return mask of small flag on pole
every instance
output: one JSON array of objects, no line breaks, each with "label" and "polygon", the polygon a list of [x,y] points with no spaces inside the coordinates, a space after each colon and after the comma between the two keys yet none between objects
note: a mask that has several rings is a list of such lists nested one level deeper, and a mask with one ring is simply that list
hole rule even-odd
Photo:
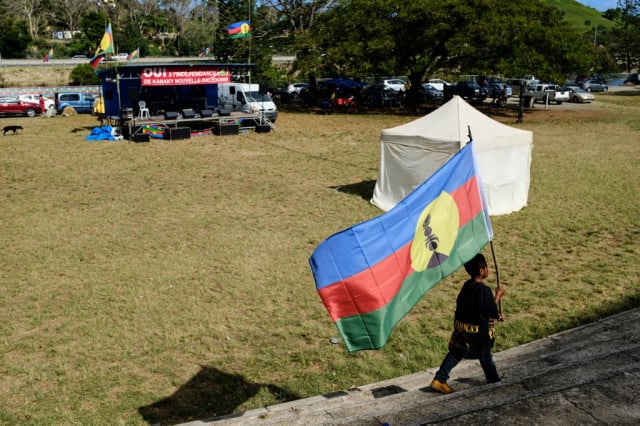
[{"label": "small flag on pole", "polygon": [[492,228],[477,172],[473,142],[470,142],[395,207],[383,215],[333,235],[318,245],[309,260],[320,297],[342,336],[349,352],[379,348],[385,345],[394,327],[430,289],[476,255],[492,238]]},{"label": "small flag on pole", "polygon": [[199,53],[199,57],[202,57],[210,55],[213,49],[212,46],[207,46],[207,47],[202,49]]},{"label": "small flag on pole", "polygon": [[228,32],[229,38],[247,38],[251,37],[251,27],[249,21],[239,21],[228,26],[227,30]]},{"label": "small flag on pole", "polygon": [[91,59],[90,62],[91,67],[95,70],[97,69],[100,63],[104,57],[101,55],[99,56],[97,56]]},{"label": "small flag on pole", "polygon": [[140,55],[140,48],[138,47],[128,55],[127,60],[128,61],[130,61],[139,57]]},{"label": "small flag on pole", "polygon": [[43,59],[43,62],[47,63],[48,62],[53,58],[54,49],[52,47],[48,53],[47,53]]}]

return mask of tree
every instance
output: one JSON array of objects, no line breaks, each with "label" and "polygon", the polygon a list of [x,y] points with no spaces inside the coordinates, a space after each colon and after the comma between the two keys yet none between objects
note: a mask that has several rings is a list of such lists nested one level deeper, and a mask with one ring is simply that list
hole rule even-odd
[{"label": "tree", "polygon": [[0,15],[0,28],[3,28],[0,32],[0,51],[3,58],[25,58],[27,51],[27,47],[32,40],[29,34],[27,25],[25,21],[17,19],[14,16],[6,15]]},{"label": "tree", "polygon": [[80,30],[80,20],[82,16],[90,10],[95,10],[96,5],[85,0],[50,0],[52,9],[51,18],[51,23],[61,26],[60,29],[66,29],[70,31],[75,31]]},{"label": "tree", "polygon": [[628,73],[640,64],[640,37],[637,36],[640,32],[640,0],[618,0],[618,7],[620,13],[614,33],[617,44],[617,50],[619,57],[625,65]]},{"label": "tree", "polygon": [[69,85],[92,85],[99,84],[100,80],[96,74],[95,71],[90,64],[81,64],[74,67],[71,72],[69,78]]},{"label": "tree", "polygon": [[520,75],[534,72],[544,79],[562,79],[565,73],[582,68],[589,57],[589,51],[576,30],[564,23],[559,12],[538,2],[515,0],[508,2],[497,2],[489,0],[462,1],[458,0],[407,0],[403,2],[388,0],[343,0],[320,16],[305,49],[303,61],[329,75],[342,74],[357,76],[409,75],[414,91],[424,78],[443,70],[462,70],[467,74],[499,74]]}]

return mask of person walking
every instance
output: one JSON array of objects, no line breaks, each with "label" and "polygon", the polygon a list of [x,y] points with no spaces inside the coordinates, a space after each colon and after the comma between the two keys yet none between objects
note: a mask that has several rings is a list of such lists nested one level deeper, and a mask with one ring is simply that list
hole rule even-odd
[{"label": "person walking", "polygon": [[489,273],[486,258],[482,254],[478,254],[463,266],[470,277],[464,284],[457,298],[454,322],[454,328],[448,346],[448,353],[445,357],[431,384],[431,388],[438,392],[446,394],[454,391],[447,383],[451,371],[463,358],[472,359],[478,359],[484,372],[487,383],[494,383],[500,381],[491,353],[495,338],[494,321],[505,319],[499,311],[498,306],[506,291],[502,288],[498,288],[494,297],[490,288],[483,283]]}]

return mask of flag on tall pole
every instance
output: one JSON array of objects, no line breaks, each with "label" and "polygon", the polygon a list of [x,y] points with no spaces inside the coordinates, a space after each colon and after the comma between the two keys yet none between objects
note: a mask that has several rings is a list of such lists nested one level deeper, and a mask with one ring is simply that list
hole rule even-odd
[{"label": "flag on tall pole", "polygon": [[394,208],[383,215],[333,235],[318,245],[309,260],[319,294],[350,352],[369,349],[380,349],[385,345],[394,327],[433,286],[452,273],[478,253],[491,239],[493,234],[488,212],[477,172],[473,142],[470,142]]},{"label": "flag on tall pole", "polygon": [[111,23],[109,23],[93,57],[90,62],[92,67],[96,69],[100,62],[102,57],[106,55],[115,53],[114,47],[113,38],[111,27]]},{"label": "flag on tall pole", "polygon": [[94,57],[101,55],[111,54],[115,53],[111,25],[111,23],[109,23],[101,40],[101,41],[96,50]]},{"label": "flag on tall pole", "polygon": [[229,38],[247,38],[251,37],[251,27],[249,21],[240,21],[232,24],[227,27],[228,34]]}]

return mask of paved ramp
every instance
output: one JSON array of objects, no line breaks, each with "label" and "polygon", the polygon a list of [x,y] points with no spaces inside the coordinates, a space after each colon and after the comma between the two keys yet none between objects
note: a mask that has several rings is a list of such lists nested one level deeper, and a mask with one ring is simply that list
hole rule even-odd
[{"label": "paved ramp", "polygon": [[397,378],[338,393],[313,397],[253,410],[239,414],[187,423],[191,426],[216,425],[360,425],[485,424],[510,425],[521,424],[565,425],[569,424],[592,425],[640,425],[640,307],[587,325],[553,335],[540,340],[495,354],[494,359],[503,378],[498,384],[486,385],[482,371],[477,361],[463,361],[453,372],[448,383],[457,391],[449,395],[434,393],[428,387],[436,369]]}]

